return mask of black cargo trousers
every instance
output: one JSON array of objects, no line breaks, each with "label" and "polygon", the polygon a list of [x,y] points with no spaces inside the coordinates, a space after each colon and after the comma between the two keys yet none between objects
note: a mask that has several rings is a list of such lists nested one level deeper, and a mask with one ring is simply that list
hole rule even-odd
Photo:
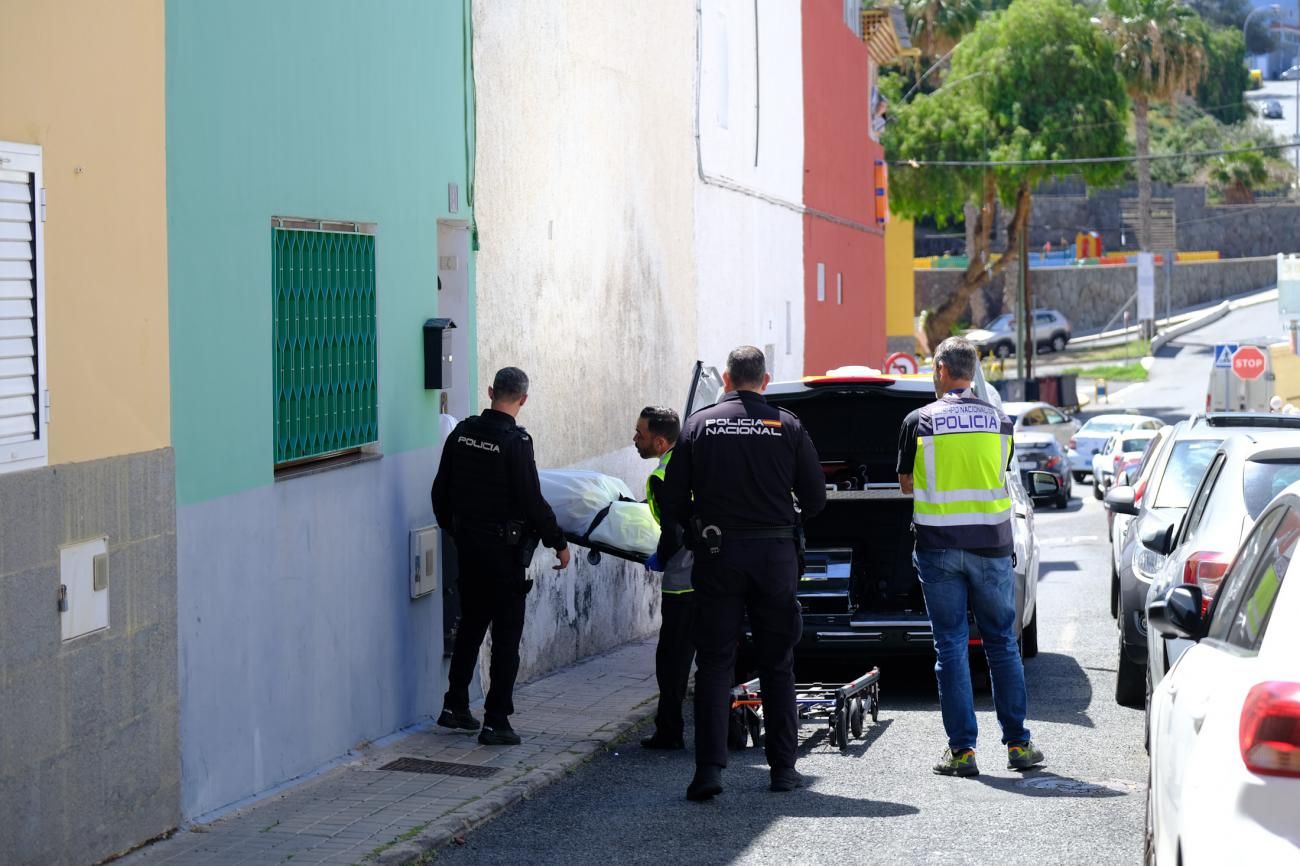
[{"label": "black cargo trousers", "polygon": [[801,636],[802,624],[797,596],[798,570],[795,540],[727,538],[724,533],[720,554],[712,555],[701,545],[695,548],[695,563],[692,575],[696,607],[695,635],[697,664],[695,694],[696,765],[727,766],[727,732],[738,645],[743,636],[744,616],[748,614],[761,684],[766,756],[771,769],[794,768],[796,760],[798,726],[792,653]]},{"label": "black cargo trousers", "polygon": [[480,543],[458,538],[458,592],[461,608],[461,619],[454,643],[444,704],[448,709],[469,711],[468,689],[473,677],[482,643],[490,627],[492,636],[489,689],[486,696],[484,722],[490,727],[504,727],[514,712],[512,692],[520,665],[519,646],[523,630],[526,595],[525,568],[518,563],[518,549],[500,544]]}]

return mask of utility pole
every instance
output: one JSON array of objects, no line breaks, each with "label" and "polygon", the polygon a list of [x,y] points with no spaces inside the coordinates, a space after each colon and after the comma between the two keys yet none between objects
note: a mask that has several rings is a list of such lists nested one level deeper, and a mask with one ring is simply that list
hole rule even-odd
[{"label": "utility pole", "polygon": [[1016,291],[1016,365],[1017,377],[1023,388],[1025,379],[1026,335],[1025,282],[1027,269],[1026,256],[1027,242],[1022,228],[1019,235],[1018,251],[1019,259],[1018,268],[1019,284]]},{"label": "utility pole", "polygon": [[1026,215],[1025,224],[1022,228],[1020,241],[1021,273],[1020,287],[1024,297],[1022,305],[1025,311],[1025,326],[1026,336],[1025,345],[1026,377],[1032,379],[1034,375],[1035,354],[1037,349],[1037,343],[1034,333],[1034,312],[1033,295],[1030,280],[1030,269],[1028,256],[1029,248],[1029,240],[1028,236],[1029,220]]}]

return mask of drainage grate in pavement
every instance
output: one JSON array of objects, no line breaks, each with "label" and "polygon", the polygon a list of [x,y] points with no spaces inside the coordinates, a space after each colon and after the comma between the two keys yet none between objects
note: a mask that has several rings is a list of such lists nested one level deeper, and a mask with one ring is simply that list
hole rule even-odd
[{"label": "drainage grate in pavement", "polygon": [[434,774],[474,778],[488,778],[499,772],[500,768],[478,765],[471,765],[406,757],[401,757],[377,769],[384,771],[409,772],[417,773]]}]

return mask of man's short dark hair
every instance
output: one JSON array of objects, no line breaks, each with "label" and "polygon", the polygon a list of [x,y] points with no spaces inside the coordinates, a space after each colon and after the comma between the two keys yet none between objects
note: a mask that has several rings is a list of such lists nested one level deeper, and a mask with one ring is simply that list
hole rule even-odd
[{"label": "man's short dark hair", "polygon": [[671,444],[675,444],[680,434],[680,420],[677,412],[671,408],[648,406],[641,410],[639,418],[647,420],[646,428],[652,436],[661,436]]},{"label": "man's short dark hair", "polygon": [[520,368],[510,366],[499,369],[495,375],[492,388],[496,399],[502,399],[513,402],[523,398],[528,393],[529,383],[528,377]]},{"label": "man's short dark hair", "polygon": [[765,358],[761,350],[752,346],[740,346],[731,351],[727,359],[726,368],[734,388],[747,390],[760,387],[766,375]]},{"label": "man's short dark hair", "polygon": [[979,361],[979,354],[973,344],[964,337],[954,336],[943,340],[935,351],[934,362],[937,367],[940,363],[948,369],[949,376],[958,380],[973,380]]}]

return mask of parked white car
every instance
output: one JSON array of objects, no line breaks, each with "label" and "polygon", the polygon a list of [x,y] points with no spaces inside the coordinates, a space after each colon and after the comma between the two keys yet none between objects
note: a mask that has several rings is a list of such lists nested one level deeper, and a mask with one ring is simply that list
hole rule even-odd
[{"label": "parked white car", "polygon": [[1092,459],[1105,445],[1112,434],[1136,429],[1156,430],[1165,425],[1159,418],[1134,414],[1115,414],[1098,415],[1088,419],[1066,443],[1067,453],[1075,481],[1081,481],[1092,472]]},{"label": "parked white car", "polygon": [[1150,625],[1170,638],[1196,640],[1151,693],[1149,721],[1150,775],[1147,798],[1146,863],[1186,866],[1231,863],[1300,863],[1300,681],[1300,577],[1288,580],[1300,535],[1300,484],[1293,484],[1269,504],[1242,545],[1208,614],[1202,615],[1203,596],[1199,585],[1178,583],[1152,602],[1147,612]]},{"label": "parked white car", "polygon": [[1001,407],[1013,423],[1015,433],[1051,433],[1064,450],[1079,429],[1079,422],[1063,410],[1044,402],[1004,402]]},{"label": "parked white car", "polygon": [[1136,429],[1113,434],[1099,452],[1092,457],[1093,492],[1094,498],[1100,500],[1114,481],[1117,467],[1127,459],[1139,460],[1159,433],[1157,429]]}]

